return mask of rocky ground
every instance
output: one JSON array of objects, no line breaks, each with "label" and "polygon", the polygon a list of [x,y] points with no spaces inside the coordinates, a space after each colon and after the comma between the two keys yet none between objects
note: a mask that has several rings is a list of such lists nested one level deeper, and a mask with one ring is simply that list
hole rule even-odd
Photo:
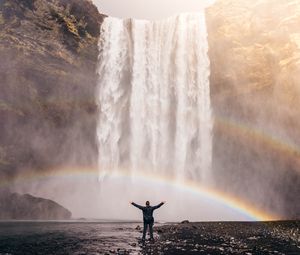
[{"label": "rocky ground", "polygon": [[158,227],[159,238],[153,243],[147,242],[144,244],[140,244],[143,249],[143,254],[169,254],[171,255],[184,254],[243,254],[250,255],[255,254],[259,255],[270,254],[288,254],[295,255],[300,254],[300,222],[289,222],[243,223],[234,222],[198,223],[190,223],[169,225]]},{"label": "rocky ground", "polygon": [[99,255],[158,255],[162,254],[171,255],[188,254],[221,255],[300,255],[300,221],[259,223],[219,222],[193,223],[161,225],[155,225],[155,241],[141,243],[141,227],[137,228],[137,223],[107,223],[83,221],[79,222],[65,222],[0,222],[0,255],[30,255],[34,254],[55,255],[84,255],[88,254]]}]

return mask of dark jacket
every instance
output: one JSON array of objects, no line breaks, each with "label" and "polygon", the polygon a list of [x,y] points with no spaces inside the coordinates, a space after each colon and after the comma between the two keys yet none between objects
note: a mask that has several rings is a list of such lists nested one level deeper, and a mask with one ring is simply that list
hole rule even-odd
[{"label": "dark jacket", "polygon": [[154,223],[153,212],[156,209],[160,208],[164,203],[161,203],[155,206],[141,206],[135,203],[133,203],[131,204],[138,208],[142,210],[143,212],[143,221],[148,224],[152,224]]}]

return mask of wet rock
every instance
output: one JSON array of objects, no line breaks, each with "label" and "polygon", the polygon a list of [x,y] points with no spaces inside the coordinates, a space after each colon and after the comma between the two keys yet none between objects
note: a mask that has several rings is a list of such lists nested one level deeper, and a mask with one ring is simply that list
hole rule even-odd
[{"label": "wet rock", "polygon": [[251,237],[249,237],[248,240],[256,240],[260,237],[253,236]]},{"label": "wet rock", "polygon": [[182,224],[186,224],[190,223],[189,220],[185,220],[180,223]]},{"label": "wet rock", "polygon": [[117,254],[120,255],[124,255],[131,254],[125,249],[117,249]]}]

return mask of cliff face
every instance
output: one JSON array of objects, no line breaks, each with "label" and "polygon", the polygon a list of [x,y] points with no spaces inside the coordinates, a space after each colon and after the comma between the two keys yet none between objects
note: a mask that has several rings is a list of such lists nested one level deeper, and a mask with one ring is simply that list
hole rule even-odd
[{"label": "cliff face", "polygon": [[210,35],[210,54],[212,62],[212,95],[216,103],[221,103],[228,98],[241,97],[241,102],[253,95],[259,95],[268,99],[266,104],[270,104],[274,101],[282,108],[287,108],[291,114],[297,114],[295,120],[299,125],[299,119],[300,115],[294,111],[290,111],[296,106],[300,99],[300,91],[298,83],[300,63],[300,35],[299,31],[300,3],[294,0],[284,1],[256,0],[252,1],[223,0],[218,2],[208,10],[208,20]]},{"label": "cliff face", "polygon": [[211,83],[213,107],[215,115],[214,140],[214,171],[218,188],[234,192],[266,208],[271,208],[275,211],[292,218],[300,216],[300,206],[297,201],[300,195],[300,114],[298,107],[300,100],[300,88],[299,84],[300,72],[300,2],[295,0],[280,0],[276,1],[266,0],[220,0],[207,10],[211,66]]},{"label": "cliff face", "polygon": [[93,4],[87,0],[0,0],[0,7],[0,100],[0,178],[13,176],[19,169],[30,170],[42,169],[66,164],[71,165],[92,165],[95,161],[96,148],[94,135],[96,106],[94,100],[94,95],[96,80],[95,69],[97,64],[99,28],[103,18]]},{"label": "cliff face", "polygon": [[70,220],[72,215],[71,212],[55,202],[54,201],[35,197],[28,194],[22,195],[15,193],[0,197],[0,219],[3,220]]}]

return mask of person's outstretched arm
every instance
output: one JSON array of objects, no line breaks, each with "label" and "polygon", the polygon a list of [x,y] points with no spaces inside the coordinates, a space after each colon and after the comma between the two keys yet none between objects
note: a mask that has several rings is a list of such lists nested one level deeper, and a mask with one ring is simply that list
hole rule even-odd
[{"label": "person's outstretched arm", "polygon": [[155,206],[153,206],[153,209],[157,209],[160,208],[164,203],[165,205],[165,202],[161,202],[161,203]]},{"label": "person's outstretched arm", "polygon": [[144,209],[144,207],[133,202],[131,202],[132,205],[142,210]]}]

